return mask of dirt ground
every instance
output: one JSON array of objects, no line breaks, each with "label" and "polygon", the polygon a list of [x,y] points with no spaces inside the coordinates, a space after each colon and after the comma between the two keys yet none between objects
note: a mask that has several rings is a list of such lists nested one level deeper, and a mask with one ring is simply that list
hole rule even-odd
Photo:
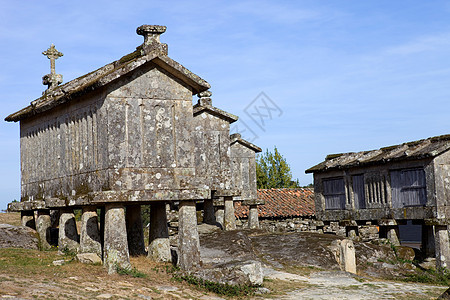
[{"label": "dirt ground", "polygon": [[[321,250],[314,250],[308,235],[276,235],[251,231],[237,231],[230,233],[218,231],[201,235],[202,258],[205,262],[213,260],[219,261],[257,259],[263,263],[265,278],[263,286],[254,296],[240,298],[257,299],[436,299],[448,287],[387,280],[369,276],[362,273],[357,276],[340,271],[330,258],[330,254],[319,245],[328,243],[328,237],[324,237],[317,245]],[[224,296],[219,296],[183,282],[174,281],[170,272],[171,266],[152,262],[144,257],[132,258],[131,263],[140,275],[145,274],[145,278],[137,278],[130,275],[107,275],[102,265],[87,265],[72,261],[70,256],[61,256],[55,251],[42,251],[23,249],[0,249],[0,299],[229,299]],[[18,224],[20,214],[0,214],[0,223]],[[52,263],[57,260],[65,260],[64,265],[56,266]],[[373,249],[369,249],[365,255],[370,256]]]}]

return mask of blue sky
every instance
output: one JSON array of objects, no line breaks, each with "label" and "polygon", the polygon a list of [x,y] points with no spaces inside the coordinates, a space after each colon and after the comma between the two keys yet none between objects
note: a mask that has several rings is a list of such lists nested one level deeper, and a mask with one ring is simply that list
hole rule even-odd
[{"label": "blue sky", "polygon": [[[134,50],[143,40],[134,31],[141,24],[167,25],[167,30],[160,40],[169,45],[169,56],[210,82],[214,105],[239,116],[243,122],[238,125],[239,130],[250,127],[253,142],[264,149],[276,146],[290,164],[295,178],[305,185],[312,182],[312,176],[304,174],[304,170],[320,162],[329,153],[367,150],[438,135],[450,133],[450,58],[450,1],[166,1],[21,1],[19,6],[15,1],[0,0],[0,116],[4,117],[26,106],[44,91],[40,78],[49,72],[49,60],[41,54],[52,43],[65,55],[57,61],[56,70],[66,82],[113,61]],[[6,208],[7,203],[20,197],[19,124],[1,122],[0,129],[0,209]],[[248,107],[261,106],[261,91],[279,108],[260,128],[246,113]]]}]

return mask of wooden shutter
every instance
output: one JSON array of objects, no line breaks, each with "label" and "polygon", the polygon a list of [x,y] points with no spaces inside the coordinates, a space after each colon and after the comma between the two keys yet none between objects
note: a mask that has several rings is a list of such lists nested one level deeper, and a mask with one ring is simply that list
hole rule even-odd
[{"label": "wooden shutter", "polygon": [[408,206],[416,206],[425,205],[427,201],[426,194],[426,184],[425,173],[423,169],[406,169],[400,170],[391,171],[391,177],[392,203],[393,208],[400,208]]},{"label": "wooden shutter", "polygon": [[325,199],[325,209],[345,209],[345,184],[343,178],[334,178],[330,179],[323,179],[323,186],[324,190],[323,194]]},{"label": "wooden shutter", "polygon": [[355,175],[353,176],[352,177],[352,183],[354,199],[354,204],[356,209],[365,209],[366,207],[365,197],[364,184],[364,175]]}]

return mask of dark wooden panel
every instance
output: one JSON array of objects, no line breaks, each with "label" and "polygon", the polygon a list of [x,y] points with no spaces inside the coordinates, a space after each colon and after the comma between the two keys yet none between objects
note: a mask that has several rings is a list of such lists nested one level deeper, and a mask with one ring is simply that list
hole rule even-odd
[{"label": "dark wooden panel", "polygon": [[355,175],[353,176],[352,177],[352,182],[354,198],[354,204],[356,209],[365,209],[366,207],[365,197],[364,184],[364,175]]},{"label": "dark wooden panel", "polygon": [[343,178],[333,178],[331,179],[324,179],[323,182],[324,191],[323,194],[325,198],[325,209],[345,209],[345,184]]}]

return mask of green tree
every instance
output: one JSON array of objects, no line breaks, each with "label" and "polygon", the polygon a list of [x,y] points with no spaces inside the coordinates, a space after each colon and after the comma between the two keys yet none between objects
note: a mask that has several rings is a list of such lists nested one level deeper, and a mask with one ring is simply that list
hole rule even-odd
[{"label": "green tree", "polygon": [[292,179],[292,174],[289,166],[284,157],[281,155],[276,147],[274,147],[274,152],[272,153],[267,148],[265,153],[258,155],[256,163],[257,188],[263,189],[276,188],[294,188],[299,187],[298,179],[294,181]]}]

